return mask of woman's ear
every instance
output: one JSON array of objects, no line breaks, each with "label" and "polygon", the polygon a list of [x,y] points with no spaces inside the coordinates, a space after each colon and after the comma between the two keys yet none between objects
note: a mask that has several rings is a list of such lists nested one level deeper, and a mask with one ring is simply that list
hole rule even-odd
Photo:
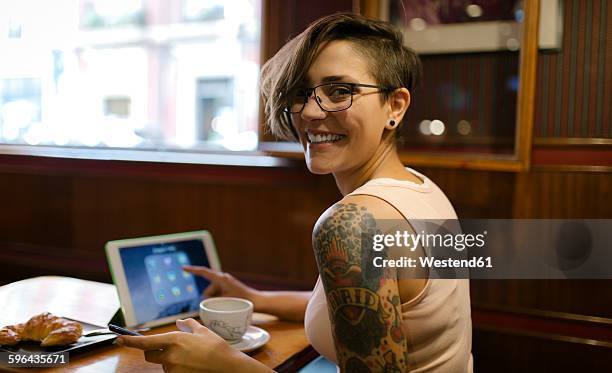
[{"label": "woman's ear", "polygon": [[410,92],[405,88],[400,88],[393,91],[390,96],[388,102],[390,109],[389,118],[388,122],[386,126],[387,129],[392,129],[396,128],[403,118],[404,115],[410,104],[411,100]]}]

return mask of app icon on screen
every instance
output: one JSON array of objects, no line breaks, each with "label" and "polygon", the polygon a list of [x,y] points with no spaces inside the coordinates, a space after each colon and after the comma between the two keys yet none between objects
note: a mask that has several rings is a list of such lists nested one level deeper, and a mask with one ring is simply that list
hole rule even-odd
[{"label": "app icon on screen", "polygon": [[145,259],[146,265],[148,269],[152,269],[152,270],[156,268],[156,265],[155,258],[151,256],[150,256]]},{"label": "app icon on screen", "polygon": [[165,307],[182,302],[199,298],[199,293],[194,276],[182,270],[182,266],[190,264],[189,257],[183,252],[168,252],[161,254],[155,254],[145,257],[146,268],[153,299],[156,303]]},{"label": "app icon on screen", "polygon": [[164,289],[158,289],[156,292],[156,301],[158,301],[158,303],[162,304],[164,303],[166,299],[166,295]]},{"label": "app icon on screen", "polygon": [[170,272],[167,272],[167,276],[168,280],[172,282],[176,281],[176,273],[172,271],[168,271]]}]

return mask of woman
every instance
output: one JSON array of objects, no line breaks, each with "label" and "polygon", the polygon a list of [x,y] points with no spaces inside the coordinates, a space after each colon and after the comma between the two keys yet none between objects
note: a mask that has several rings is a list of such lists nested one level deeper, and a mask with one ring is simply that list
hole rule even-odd
[{"label": "woman", "polygon": [[[401,276],[400,270],[386,269],[382,270],[362,265],[362,258],[370,258],[372,251],[362,240],[361,233],[386,232],[377,222],[413,219],[452,219],[457,217],[447,198],[428,178],[404,166],[398,156],[394,140],[399,126],[410,103],[411,93],[420,76],[421,69],[417,54],[404,46],[401,33],[387,23],[370,20],[351,14],[335,14],[316,21],[279,51],[262,69],[262,90],[269,127],[277,137],[299,140],[304,149],[306,162],[310,171],[317,174],[332,174],[344,198],[321,215],[313,230],[313,247],[320,275],[312,294],[300,292],[260,292],[247,287],[231,277],[202,268],[187,268],[191,272],[208,278],[212,283],[207,295],[237,296],[253,300],[256,310],[295,320],[305,318],[306,331],[311,344],[344,372],[394,372],[417,371],[466,372],[472,370],[469,289],[467,280],[438,280]],[[270,371],[256,361],[233,350],[219,338],[193,320],[176,322],[179,328],[193,333],[171,333],[147,337],[121,337],[120,343],[145,350],[147,360],[163,364],[166,369],[180,368],[208,371]]]}]

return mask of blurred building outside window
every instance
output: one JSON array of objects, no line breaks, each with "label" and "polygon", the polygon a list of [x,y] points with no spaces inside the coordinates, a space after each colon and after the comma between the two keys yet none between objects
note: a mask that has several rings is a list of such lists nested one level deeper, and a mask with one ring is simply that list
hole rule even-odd
[{"label": "blurred building outside window", "polygon": [[251,150],[257,148],[258,110],[259,97],[257,83],[259,74],[260,0],[3,0],[0,4],[0,137],[0,143],[13,144],[159,149],[232,150]]}]

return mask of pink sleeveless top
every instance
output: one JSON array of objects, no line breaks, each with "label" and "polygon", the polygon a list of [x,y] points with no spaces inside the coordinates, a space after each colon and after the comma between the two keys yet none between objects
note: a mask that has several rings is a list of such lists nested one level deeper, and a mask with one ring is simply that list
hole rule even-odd
[{"label": "pink sleeveless top", "polygon": [[[473,372],[473,365],[471,351],[472,336],[469,285],[469,280],[429,279],[421,293],[413,299],[401,305],[402,315],[402,329],[408,341],[409,372]],[[381,199],[393,206],[408,220],[413,219],[457,219],[454,209],[442,191],[429,178],[407,167],[407,170],[423,180],[423,184],[385,178],[372,180],[348,195],[370,195]],[[331,361],[337,363],[324,289],[319,277],[307,307],[305,317],[305,329],[309,342],[319,353]]]}]

